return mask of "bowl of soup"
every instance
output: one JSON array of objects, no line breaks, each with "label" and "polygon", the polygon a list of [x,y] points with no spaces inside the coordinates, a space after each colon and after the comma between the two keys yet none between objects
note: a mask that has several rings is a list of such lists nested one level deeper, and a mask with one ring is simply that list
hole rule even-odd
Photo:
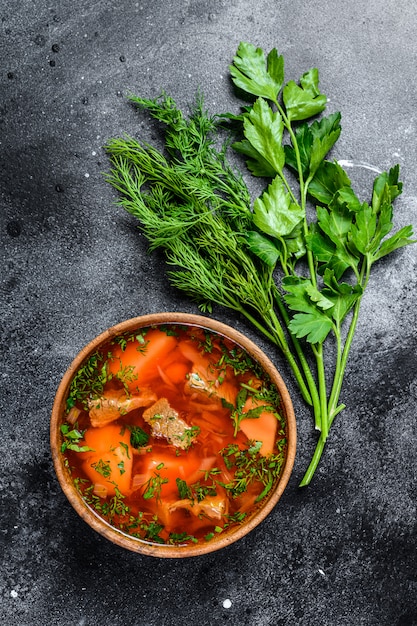
[{"label": "bowl of soup", "polygon": [[149,556],[178,558],[202,555],[225,547],[243,537],[261,523],[277,504],[290,478],[296,451],[296,427],[292,402],[282,377],[267,356],[247,337],[223,323],[203,316],[178,313],[148,314],[125,321],[104,331],[81,350],[63,376],[53,404],[50,427],[51,450],[56,474],[63,491],[73,508],[90,527],[120,547]]}]

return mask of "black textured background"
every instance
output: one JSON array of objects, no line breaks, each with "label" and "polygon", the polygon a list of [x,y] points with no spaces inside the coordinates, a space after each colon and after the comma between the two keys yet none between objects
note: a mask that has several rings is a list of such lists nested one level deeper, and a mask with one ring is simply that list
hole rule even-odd
[{"label": "black textured background", "polygon": [[[295,395],[299,442],[294,474],[282,500],[262,525],[244,539],[223,551],[192,560],[158,560],[123,551],[91,531],[72,510],[56,482],[50,457],[48,431],[50,410],[61,375],[82,346],[110,325],[143,313],[172,310],[198,312],[192,303],[168,286],[163,259],[149,254],[132,218],[114,206],[115,195],[102,176],[108,165],[102,147],[107,140],[126,131],[147,140],[156,136],[152,124],[125,101],[127,91],[153,98],[164,88],[184,107],[193,100],[198,86],[204,91],[209,111],[239,110],[228,76],[228,67],[241,39],[270,50],[274,46],[285,56],[287,79],[296,79],[313,66],[319,67],[322,91],[329,96],[329,111],[341,110],[343,131],[333,157],[380,170],[399,162],[405,191],[396,203],[395,227],[417,222],[416,126],[417,4],[408,0],[330,1],[239,0],[185,1],[2,0],[0,7],[0,223],[1,253],[0,544],[0,622],[22,626],[238,625],[271,626],[415,626],[417,622],[416,505],[417,394],[416,285],[417,246],[407,247],[376,267],[363,306],[342,396],[348,407],[336,420],[321,467],[309,489],[299,490],[298,486],[315,444],[310,415]],[[213,315],[251,335],[280,367],[292,393],[296,391],[279,355],[242,320],[221,310]],[[359,188],[368,190],[374,172],[365,167],[350,168]]]}]

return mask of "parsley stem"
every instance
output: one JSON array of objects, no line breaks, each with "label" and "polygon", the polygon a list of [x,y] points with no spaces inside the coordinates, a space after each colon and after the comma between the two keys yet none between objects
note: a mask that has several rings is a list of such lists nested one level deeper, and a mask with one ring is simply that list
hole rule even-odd
[{"label": "parsley stem", "polygon": [[[310,177],[305,181],[298,142],[290,121],[277,98],[274,102],[282,118],[283,123],[289,134],[296,158],[297,169],[299,182],[300,205],[304,215],[303,226],[304,237],[306,238],[309,233],[309,227],[306,212],[308,187],[311,177]],[[313,254],[310,249],[307,249],[307,259],[312,285],[317,286],[317,280]],[[285,177],[283,174],[282,176],[283,180]]]},{"label": "parsley stem", "polygon": [[250,312],[243,307],[240,307],[236,309],[243,315],[266,337],[273,343],[278,346],[289,365],[296,379],[300,391],[304,400],[310,405],[312,404],[312,396],[306,384],[296,360],[292,352],[289,347],[278,320],[272,310],[269,314],[274,318],[274,322],[269,330],[259,322],[256,318],[252,316]]},{"label": "parsley stem", "polygon": [[[300,484],[300,487],[307,486],[310,482],[317,468],[324,450],[328,432],[336,416],[345,408],[344,404],[338,404],[343,382],[349,354],[355,333],[359,315],[362,297],[359,297],[354,306],[352,317],[341,355],[337,360],[332,388],[326,411],[327,423],[327,433],[322,430],[310,463]],[[361,273],[362,283],[364,289],[369,279],[371,263],[364,263]],[[335,332],[338,343],[340,343],[340,333]]]},{"label": "parsley stem", "polygon": [[312,344],[312,348],[316,359],[318,383],[320,402],[320,409],[314,412],[315,424],[316,429],[321,430],[321,435],[326,441],[329,428],[328,420],[327,399],[326,381],[323,352],[323,344]]},{"label": "parsley stem", "polygon": [[306,486],[310,483],[313,476],[317,468],[324,450],[326,442],[326,438],[324,437],[323,433],[321,433],[311,460],[302,480],[299,485],[301,487]]},{"label": "parsley stem", "polygon": [[[346,337],[340,361],[335,370],[334,381],[328,405],[329,407],[329,427],[333,421],[335,416],[340,412],[338,404],[349,354],[355,333],[360,311],[362,295],[357,300],[354,306],[351,320]],[[362,287],[364,291],[369,279],[371,267],[371,262],[366,258],[360,272]]]},{"label": "parsley stem", "polygon": [[[304,374],[308,389],[308,393],[303,393],[303,389],[300,387],[304,399],[308,404],[313,406],[314,413],[319,413],[320,411],[319,397],[317,387],[309,365],[300,343],[294,334],[291,333],[290,336],[302,370]],[[274,298],[280,314],[287,328],[288,328],[290,320],[289,317],[288,312],[283,303],[278,290],[274,285]]]}]

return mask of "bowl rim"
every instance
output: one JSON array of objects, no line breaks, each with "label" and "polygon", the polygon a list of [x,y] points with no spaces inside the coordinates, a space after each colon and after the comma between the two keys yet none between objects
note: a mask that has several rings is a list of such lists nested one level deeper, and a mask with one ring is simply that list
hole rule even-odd
[{"label": "bowl rim", "polygon": [[[213,318],[195,314],[176,312],[162,312],[142,315],[125,320],[106,329],[86,344],[74,358],[64,374],[57,389],[52,408],[50,423],[50,446],[55,473],[62,490],[77,513],[91,528],[118,546],[144,555],[162,558],[179,558],[199,556],[225,548],[248,534],[266,518],[280,499],[289,481],[295,461],[297,438],[295,414],[291,398],[283,378],[268,356],[249,338],[234,328]],[[243,524],[223,533],[205,544],[177,546],[150,543],[123,533],[105,521],[84,502],[70,479],[60,451],[60,427],[69,387],[73,376],[85,359],[97,348],[118,335],[140,328],[164,324],[181,324],[201,327],[227,337],[242,347],[267,373],[278,389],[286,422],[287,450],[281,476],[276,486],[262,506]]]}]

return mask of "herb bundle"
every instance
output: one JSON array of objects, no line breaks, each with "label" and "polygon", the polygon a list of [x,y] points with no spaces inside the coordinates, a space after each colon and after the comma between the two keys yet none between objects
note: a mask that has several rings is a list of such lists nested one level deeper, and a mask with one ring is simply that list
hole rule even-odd
[{"label": "herb bundle", "polygon": [[[398,248],[414,243],[411,225],[402,228],[393,234],[393,201],[402,192],[398,164],[375,178],[369,203],[358,198],[346,172],[339,163],[326,158],[341,134],[340,112],[324,115],[327,99],[319,90],[319,74],[315,68],[304,73],[299,82],[285,80],[283,56],[273,49],[266,57],[263,50],[242,41],[230,68],[231,78],[247,102],[239,114],[208,115],[201,95],[187,118],[166,93],[153,100],[131,95],[129,100],[164,125],[165,149],[161,151],[128,136],[112,139],[105,145],[112,165],[106,179],[119,193],[119,204],[136,217],[152,249],[163,248],[170,268],[168,273],[171,283],[196,301],[203,313],[211,313],[213,305],[224,306],[241,314],[280,349],[291,368],[304,400],[312,407],[315,427],[319,432],[316,449],[300,485],[309,484],[321,458],[331,425],[345,405],[339,402],[343,381],[361,304],[373,264]],[[231,149],[243,155],[250,175],[266,180],[266,187],[253,203],[242,173],[233,170],[227,157]],[[337,347],[327,354],[325,349],[330,341]],[[230,138],[231,128],[236,134],[234,144]],[[225,126],[230,131],[224,141]]]}]

